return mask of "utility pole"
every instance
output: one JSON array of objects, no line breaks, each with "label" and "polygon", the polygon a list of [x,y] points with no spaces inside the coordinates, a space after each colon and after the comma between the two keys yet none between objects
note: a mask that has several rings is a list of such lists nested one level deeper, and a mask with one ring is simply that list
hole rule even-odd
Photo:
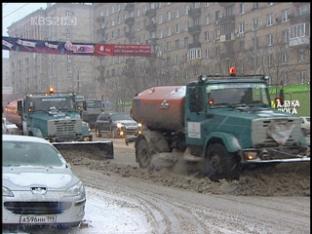
[{"label": "utility pole", "polygon": [[79,94],[79,70],[78,68],[77,75],[77,94]]}]

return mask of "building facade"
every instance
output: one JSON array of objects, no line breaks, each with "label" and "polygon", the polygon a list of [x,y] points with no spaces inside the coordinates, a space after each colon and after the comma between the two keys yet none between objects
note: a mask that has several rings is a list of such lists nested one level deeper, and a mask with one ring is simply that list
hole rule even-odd
[{"label": "building facade", "polygon": [[[97,85],[94,83],[92,58],[89,56],[68,56],[45,54],[12,52],[10,54],[11,73],[13,84],[14,92],[24,95],[27,93],[38,92],[44,92],[51,86],[60,92],[78,92],[87,96],[94,96],[94,91]],[[9,36],[27,39],[47,40],[79,42],[88,42],[93,41],[93,32],[92,9],[91,5],[68,3],[58,3],[51,5],[50,3],[47,8],[38,10],[11,25],[8,30]]]},{"label": "building facade", "polygon": [[[310,83],[310,3],[284,2],[245,2],[222,3],[210,2],[140,2],[136,3],[95,3],[91,5],[67,3],[58,3],[35,12],[10,26],[8,35],[34,39],[120,44],[150,44],[153,48],[153,56],[145,58],[121,56],[109,57],[67,56],[10,52],[11,73],[14,90],[21,93],[45,90],[50,84],[60,91],[77,91],[86,96],[106,99],[115,102],[115,106],[130,100],[139,90],[156,85],[184,84],[188,81],[193,80],[200,74],[227,74],[230,66],[236,66],[239,74],[252,74],[259,73],[270,75],[272,84]],[[76,25],[66,26],[52,26],[33,24],[31,19],[35,17],[58,17],[69,16],[77,19]]]},{"label": "building facade", "polygon": [[[97,62],[97,79],[102,83],[101,90],[109,96],[110,92],[115,93],[119,90],[124,94],[118,80],[133,79],[125,76],[128,67],[139,63],[147,65],[151,61],[165,61],[159,63],[170,67],[173,72],[169,74],[173,77],[175,73],[180,75],[173,80],[179,83],[179,79],[185,80],[196,79],[195,75],[200,73],[211,74],[227,74],[229,67],[235,65],[239,74],[249,74],[260,73],[270,75],[272,84],[306,83],[310,81],[310,3],[285,2],[231,3],[201,2],[173,3],[167,2],[143,3],[98,3],[94,5],[95,38],[96,42],[114,43],[133,43],[143,44],[147,43],[152,45],[156,54],[156,58],[105,57]],[[150,80],[150,85],[155,83],[152,77],[144,77]],[[182,79],[183,74],[178,72],[190,73]],[[158,66],[158,70],[166,70],[163,66]],[[143,81],[136,82],[137,89]],[[170,79],[164,81],[170,84]],[[140,75],[136,72],[137,80]],[[137,64],[135,68],[141,68]]]}]

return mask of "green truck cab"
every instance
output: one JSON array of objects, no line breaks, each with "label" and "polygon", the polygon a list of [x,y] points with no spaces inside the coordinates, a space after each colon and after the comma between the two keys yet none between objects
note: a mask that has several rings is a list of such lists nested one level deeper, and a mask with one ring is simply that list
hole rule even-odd
[{"label": "green truck cab", "polygon": [[18,111],[22,119],[23,133],[25,135],[31,135],[41,137],[49,140],[53,142],[72,141],[92,141],[92,133],[87,123],[83,122],[77,109],[75,103],[75,95],[70,93],[70,94],[53,93],[51,94],[32,94],[28,95],[22,100],[18,102]]},{"label": "green truck cab", "polygon": [[[268,77],[262,75],[224,76],[213,75],[209,76],[201,76],[195,81],[191,82],[185,86],[171,87],[157,87],[146,90],[134,97],[132,109],[132,115],[135,120],[144,124],[143,134],[135,138],[126,140],[126,142],[135,141],[136,157],[141,167],[149,166],[153,154],[162,152],[183,151],[185,160],[201,162],[203,173],[213,179],[218,179],[222,178],[233,179],[239,178],[240,169],[245,164],[271,164],[310,161],[310,147],[301,129],[301,119],[289,113],[278,111],[272,107],[267,85]],[[281,92],[280,100],[284,99]]]}]

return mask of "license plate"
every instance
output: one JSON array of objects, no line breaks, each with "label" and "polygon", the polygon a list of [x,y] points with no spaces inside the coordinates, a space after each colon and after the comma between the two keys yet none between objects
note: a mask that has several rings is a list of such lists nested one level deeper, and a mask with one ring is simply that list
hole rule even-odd
[{"label": "license plate", "polygon": [[49,215],[41,216],[28,215],[26,216],[21,216],[20,219],[20,223],[29,224],[40,224],[51,223],[55,223],[56,221],[56,216],[47,216]]}]

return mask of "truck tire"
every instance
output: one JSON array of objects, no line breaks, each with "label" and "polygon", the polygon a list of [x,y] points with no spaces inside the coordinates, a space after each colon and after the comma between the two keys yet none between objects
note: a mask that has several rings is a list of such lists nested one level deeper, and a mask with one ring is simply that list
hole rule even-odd
[{"label": "truck tire", "polygon": [[148,143],[144,137],[139,137],[136,142],[135,147],[136,159],[139,164],[140,168],[146,168],[150,165],[152,157]]},{"label": "truck tire", "polygon": [[228,180],[235,180],[239,179],[239,170],[240,172],[239,163],[239,157],[235,154],[233,154],[229,153],[223,145],[218,143],[213,143],[215,144],[210,145],[206,151],[205,158],[203,164],[203,171],[204,175],[209,177],[212,181],[217,181],[224,178]]}]

